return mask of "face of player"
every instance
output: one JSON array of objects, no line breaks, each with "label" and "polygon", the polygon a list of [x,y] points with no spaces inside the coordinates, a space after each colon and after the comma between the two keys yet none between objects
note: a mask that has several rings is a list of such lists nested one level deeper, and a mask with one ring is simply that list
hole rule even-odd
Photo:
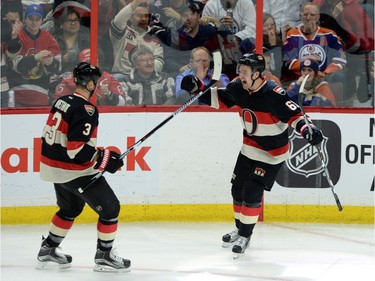
[{"label": "face of player", "polygon": [[73,34],[79,32],[80,28],[80,20],[79,16],[75,13],[70,13],[67,18],[61,25],[62,30],[66,33]]},{"label": "face of player", "polygon": [[134,11],[133,15],[131,19],[132,27],[144,30],[147,30],[150,17],[149,9],[145,7],[138,6]]},{"label": "face of player", "polygon": [[189,9],[185,9],[185,10],[182,14],[181,20],[184,27],[186,29],[192,30],[196,28],[199,24],[200,15],[196,12],[193,12]]},{"label": "face of player", "polygon": [[150,53],[146,54],[143,54],[138,57],[135,67],[139,73],[145,76],[149,76],[150,75],[154,72],[155,68],[155,62],[154,55]]},{"label": "face of player", "polygon": [[309,75],[309,78],[307,80],[308,82],[313,80],[315,76],[315,73],[313,69],[309,67],[303,67],[301,70],[301,74],[304,78],[307,75]]},{"label": "face of player", "polygon": [[42,23],[42,18],[36,15],[31,15],[33,16],[27,17],[25,18],[26,28],[31,34],[36,35],[39,30]]},{"label": "face of player", "polygon": [[301,16],[303,24],[303,31],[307,34],[314,33],[317,28],[317,23],[320,17],[319,12],[316,6],[312,5],[306,5],[303,10]]},{"label": "face of player", "polygon": [[196,50],[191,61],[191,66],[193,70],[197,70],[198,68],[205,69],[203,68],[208,68],[210,64],[210,59],[209,55],[206,51],[202,50]]},{"label": "face of player", "polygon": [[252,76],[254,76],[252,70],[250,66],[244,65],[239,65],[238,68],[238,73],[239,77],[241,80],[243,88],[249,90],[252,86],[253,84]]}]

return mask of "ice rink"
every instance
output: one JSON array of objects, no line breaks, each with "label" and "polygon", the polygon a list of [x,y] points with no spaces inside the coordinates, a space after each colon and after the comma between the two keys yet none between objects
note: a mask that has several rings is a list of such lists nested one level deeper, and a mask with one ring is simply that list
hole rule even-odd
[{"label": "ice rink", "polygon": [[352,280],[360,281],[375,280],[374,243],[374,225],[265,223],[259,223],[255,228],[250,247],[242,258],[234,261],[230,249],[221,248],[221,236],[232,229],[232,223],[145,223],[120,223],[115,246],[122,257],[131,259],[132,263],[131,273],[97,273],[92,270],[94,264],[93,259],[96,246],[96,224],[76,224],[61,245],[64,252],[73,255],[72,268],[65,270],[51,269],[42,271],[34,269],[42,235],[48,233],[48,225],[28,225],[2,226],[1,237],[1,280],[6,281],[100,281],[114,281],[118,280],[135,281],[188,281],[245,281],[259,280],[298,281],[317,280],[321,281]]}]

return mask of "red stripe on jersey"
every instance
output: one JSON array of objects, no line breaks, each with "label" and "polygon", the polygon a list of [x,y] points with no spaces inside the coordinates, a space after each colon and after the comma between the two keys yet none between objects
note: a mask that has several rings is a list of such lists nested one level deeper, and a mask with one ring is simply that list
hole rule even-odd
[{"label": "red stripe on jersey", "polygon": [[72,226],[74,222],[75,221],[65,220],[61,219],[59,216],[55,215],[54,216],[52,219],[52,224],[60,228],[67,230],[69,230]]},{"label": "red stripe on jersey", "polygon": [[103,224],[99,221],[98,220],[97,229],[99,232],[107,234],[116,232],[117,231],[118,223],[113,224],[109,225],[107,225]]},{"label": "red stripe on jersey", "polygon": [[241,213],[246,216],[258,216],[260,214],[261,208],[262,207],[252,208],[244,206],[242,206]]},{"label": "red stripe on jersey", "polygon": [[[287,142],[287,144],[279,148],[274,149],[270,150],[266,150],[270,155],[275,156],[283,155],[289,151],[289,145]],[[253,147],[263,150],[265,150],[263,147],[262,147],[256,142],[246,137],[244,137],[243,140],[243,144]]]},{"label": "red stripe on jersey", "polygon": [[233,204],[233,209],[235,213],[240,213],[241,211],[242,205],[237,205]]},{"label": "red stripe on jersey", "polygon": [[[258,125],[259,124],[276,124],[281,121],[280,120],[272,115],[268,112],[262,112],[254,111],[255,115],[257,118]],[[247,113],[250,111],[241,111],[240,113],[241,117],[243,117],[246,122],[253,123],[252,116],[254,115],[250,114],[247,114],[243,115],[244,112]]]},{"label": "red stripe on jersey", "polygon": [[75,150],[79,149],[79,148],[84,146],[86,143],[86,141],[68,141],[67,144],[67,150]]},{"label": "red stripe on jersey", "polygon": [[[67,122],[63,119],[60,122],[60,124],[58,130],[62,133],[66,135],[68,131],[69,126]],[[58,119],[54,118],[53,117],[55,113],[56,112],[51,112],[49,115],[47,122],[47,125],[51,127],[52,127],[56,124],[57,120]]]},{"label": "red stripe on jersey", "polygon": [[41,162],[46,165],[50,167],[62,169],[67,170],[77,171],[81,171],[85,170],[90,167],[94,165],[95,162],[87,162],[79,164],[68,163],[51,159],[48,158],[42,155],[41,158]]},{"label": "red stripe on jersey", "polygon": [[62,133],[66,135],[67,135],[67,134],[69,130],[69,125],[66,121],[66,120],[63,119],[60,124],[60,128],[59,129],[61,132]]}]

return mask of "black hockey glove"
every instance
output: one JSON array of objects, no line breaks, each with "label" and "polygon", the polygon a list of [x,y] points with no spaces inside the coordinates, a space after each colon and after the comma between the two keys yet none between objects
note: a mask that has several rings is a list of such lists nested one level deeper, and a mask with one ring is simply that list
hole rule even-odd
[{"label": "black hockey glove", "polygon": [[120,159],[120,155],[118,153],[111,151],[107,149],[99,149],[98,152],[97,162],[94,168],[97,169],[102,172],[104,171],[108,171],[110,173],[115,173],[118,169],[124,165],[123,160],[124,159]]},{"label": "black hockey glove", "polygon": [[308,125],[305,124],[306,125],[303,125],[300,131],[300,134],[312,145],[317,145],[321,143],[323,139],[323,136],[321,130],[316,127],[312,124],[309,125],[311,127],[312,133],[313,134],[310,134]]},{"label": "black hockey glove", "polygon": [[204,83],[198,78],[192,75],[188,75],[184,77],[183,78],[181,84],[181,89],[182,89],[190,93],[197,94],[204,89]]}]

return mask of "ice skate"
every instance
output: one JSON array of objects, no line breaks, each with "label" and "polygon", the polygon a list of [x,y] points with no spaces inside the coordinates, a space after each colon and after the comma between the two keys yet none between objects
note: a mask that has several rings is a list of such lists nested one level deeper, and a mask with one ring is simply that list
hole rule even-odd
[{"label": "ice skate", "polygon": [[70,257],[72,256],[56,251],[61,249],[58,247],[52,247],[47,244],[47,239],[46,240],[43,236],[43,239],[40,250],[37,256],[38,262],[36,266],[36,269],[46,269],[48,264],[52,262],[53,263],[57,264],[60,269],[65,269],[71,267],[72,257]]},{"label": "ice skate", "polygon": [[93,270],[99,272],[128,272],[130,271],[131,261],[127,259],[117,256],[117,253],[112,249],[108,251],[103,251],[99,249],[97,249],[95,257],[95,262],[96,264]]},{"label": "ice skate", "polygon": [[240,235],[233,246],[232,251],[234,255],[233,254],[233,259],[237,259],[243,256],[250,243],[250,237],[247,238]]},{"label": "ice skate", "polygon": [[222,242],[223,240],[222,246],[223,248],[227,248],[229,247],[240,237],[238,233],[238,229],[235,229],[235,230],[231,232],[226,234],[222,237]]}]

